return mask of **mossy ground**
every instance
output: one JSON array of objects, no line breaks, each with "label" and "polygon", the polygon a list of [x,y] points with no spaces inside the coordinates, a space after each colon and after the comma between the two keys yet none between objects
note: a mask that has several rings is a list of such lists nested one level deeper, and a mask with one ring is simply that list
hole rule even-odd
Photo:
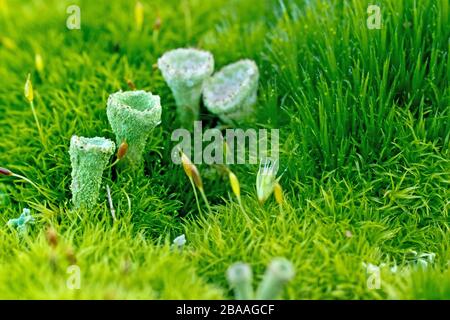
[{"label": "mossy ground", "polygon": [[[450,13],[448,0],[380,0],[382,29],[370,31],[366,26],[368,1],[246,1],[238,0],[144,1],[145,17],[143,30],[135,31],[134,1],[24,1],[0,0],[0,165],[22,174],[43,187],[40,193],[29,184],[7,177],[0,178],[0,189],[7,195],[0,208],[0,298],[93,298],[192,299],[233,298],[225,279],[226,268],[236,260],[251,263],[257,283],[271,257],[284,256],[295,264],[296,276],[282,295],[287,299],[450,298],[450,236],[449,232],[450,182],[450,55]],[[256,128],[280,128],[282,184],[287,201],[282,214],[273,198],[261,207],[255,199],[256,164],[231,166],[241,182],[244,207],[251,221],[247,222],[231,194],[227,179],[206,165],[199,166],[213,210],[212,214],[198,214],[190,185],[181,167],[170,162],[170,135],[174,128],[175,107],[173,97],[154,64],[166,50],[192,45],[213,52],[217,69],[242,57],[256,60],[261,72]],[[69,142],[71,135],[114,137],[105,113],[108,94],[128,89],[127,78],[133,81],[136,87],[162,96],[163,123],[154,130],[146,152],[144,173],[106,171],[105,182],[111,186],[118,219],[113,223],[103,189],[100,203],[95,210],[71,212]],[[24,239],[5,225],[10,218],[18,217],[24,207],[30,208],[37,222]],[[381,272],[381,289],[372,290],[366,286],[368,275],[362,263],[398,265],[400,271],[394,274],[384,267]],[[27,74],[31,72],[35,93],[35,108],[43,133],[39,135],[31,110],[22,93]],[[436,253],[436,259],[424,270],[410,266],[409,252]],[[77,3],[81,9],[81,30],[66,29],[66,7]],[[81,290],[68,290],[66,267],[76,261],[81,271]],[[188,242],[183,253],[170,251],[170,241],[184,232]],[[55,250],[49,247],[44,234],[49,225],[57,231],[59,243]],[[37,52],[44,58],[44,71],[37,73],[34,59]],[[204,126],[213,126],[216,120],[203,111]],[[161,22],[160,31],[153,30],[158,15]]]}]

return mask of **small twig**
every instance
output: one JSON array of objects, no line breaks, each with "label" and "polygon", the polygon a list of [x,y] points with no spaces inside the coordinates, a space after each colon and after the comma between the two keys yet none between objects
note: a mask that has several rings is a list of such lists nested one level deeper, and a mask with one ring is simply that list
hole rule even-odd
[{"label": "small twig", "polygon": [[115,210],[114,208],[109,185],[106,186],[107,191],[107,195],[108,201],[110,207],[110,211],[114,221],[116,221]]}]

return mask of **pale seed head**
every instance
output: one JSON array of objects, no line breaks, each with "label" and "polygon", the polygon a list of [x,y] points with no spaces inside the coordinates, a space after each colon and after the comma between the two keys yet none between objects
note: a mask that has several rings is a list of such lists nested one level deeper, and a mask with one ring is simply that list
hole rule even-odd
[{"label": "pale seed head", "polygon": [[275,161],[270,159],[265,159],[263,163],[262,160],[260,166],[257,176],[256,183],[257,195],[258,199],[261,204],[267,200],[274,190],[277,180],[276,176],[278,169],[278,164],[276,160]]},{"label": "pale seed head", "polygon": [[1,167],[0,168],[0,175],[10,176],[13,175],[12,171],[11,171],[5,168]]},{"label": "pale seed head", "polygon": [[34,97],[32,84],[31,80],[31,76],[32,75],[28,74],[24,89],[24,94],[26,98],[29,102],[32,102]]},{"label": "pale seed head", "polygon": [[128,143],[125,141],[123,141],[119,147],[117,154],[117,157],[119,160],[123,158],[126,154],[128,150]]},{"label": "pale seed head", "polygon": [[158,31],[156,30],[160,30],[162,22],[161,18],[158,15],[157,18],[156,18],[153,26],[153,30]]},{"label": "pale seed head", "polygon": [[184,171],[189,178],[193,180],[194,183],[198,189],[203,190],[203,185],[201,177],[199,172],[197,168],[190,160],[181,150],[181,159]]},{"label": "pale seed head", "polygon": [[74,250],[72,248],[68,248],[65,255],[67,260],[69,263],[69,264],[73,265],[77,263],[77,259]]},{"label": "pale seed head", "polygon": [[229,178],[231,186],[233,192],[237,198],[240,198],[240,185],[238,179],[234,173],[230,171],[229,172]]},{"label": "pale seed head", "polygon": [[131,91],[132,89],[133,91],[136,90],[136,86],[132,80],[130,79],[126,79],[127,84]]},{"label": "pale seed head", "polygon": [[196,166],[192,164],[192,169],[191,167],[192,174],[192,178],[194,182],[198,189],[203,190],[203,185],[201,177],[199,172]]},{"label": "pale seed head", "polygon": [[283,195],[283,191],[281,186],[277,181],[274,186],[274,194],[276,202],[281,206],[282,205],[284,200]]},{"label": "pale seed head", "polygon": [[144,17],[144,8],[141,2],[136,2],[136,3],[134,11],[135,15],[135,20],[136,28],[139,32],[142,29]]},{"label": "pale seed head", "polygon": [[35,58],[35,62],[36,70],[40,73],[42,73],[44,68],[44,65],[42,57],[39,53],[36,53]]},{"label": "pale seed head", "polygon": [[55,247],[56,247],[58,243],[58,239],[56,231],[52,228],[51,227],[47,229],[46,236],[47,241],[50,246]]},{"label": "pale seed head", "polygon": [[181,160],[183,167],[184,170],[186,174],[189,178],[192,178],[191,166],[193,165],[190,160],[184,153],[185,152],[180,151],[181,156]]}]

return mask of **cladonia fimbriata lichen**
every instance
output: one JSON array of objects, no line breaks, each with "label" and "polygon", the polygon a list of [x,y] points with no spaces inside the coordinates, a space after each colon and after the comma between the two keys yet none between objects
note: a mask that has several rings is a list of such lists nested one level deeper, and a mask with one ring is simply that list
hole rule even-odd
[{"label": "cladonia fimbriata lichen", "polygon": [[236,300],[247,300],[254,299],[253,295],[252,278],[252,272],[251,268],[247,263],[237,262],[230,266],[227,271],[227,279],[230,285],[234,290]]},{"label": "cladonia fimbriata lichen", "polygon": [[186,243],[186,238],[184,234],[182,234],[174,239],[172,244],[172,248],[174,248],[180,251],[182,251],[184,246]]},{"label": "cladonia fimbriata lichen", "polygon": [[72,181],[71,185],[73,208],[84,208],[91,209],[97,202],[102,179],[102,175],[115,149],[115,144],[111,140],[99,137],[89,138],[74,136],[71,137],[69,153],[72,166]]},{"label": "cladonia fimbriata lichen", "polygon": [[283,286],[295,276],[294,268],[291,262],[284,258],[274,258],[270,263],[257,290],[256,295],[256,299],[261,300],[269,300],[276,299],[280,294],[283,288]]},{"label": "cladonia fimbriata lichen", "polygon": [[193,122],[198,119],[199,113],[200,98],[205,80],[210,77],[214,69],[214,60],[211,53],[205,51],[189,48],[190,49],[181,48],[166,52],[162,57],[158,59],[158,66],[166,82],[171,89],[174,96],[177,107],[177,115],[179,120],[182,125],[189,129],[193,128]]},{"label": "cladonia fimbriata lichen", "polygon": [[17,229],[20,235],[24,235],[27,233],[29,225],[33,224],[35,220],[30,211],[28,208],[24,208],[22,213],[18,218],[10,219],[7,223],[8,226],[12,227]]},{"label": "cladonia fimbriata lichen", "polygon": [[254,113],[257,99],[257,93],[259,77],[259,72],[255,63],[251,60],[244,59],[226,66],[216,73],[209,79],[205,81],[203,93],[203,100],[206,107],[210,112],[218,116],[223,122],[231,124],[235,122],[248,121]]},{"label": "cladonia fimbriata lichen", "polygon": [[136,167],[141,165],[143,161],[143,155],[146,144],[152,130],[155,127],[161,122],[161,110],[160,97],[139,89],[138,91],[120,91],[110,95],[107,104],[107,116],[113,131],[115,133],[117,145],[121,145],[125,141],[128,145],[128,150],[123,160],[133,166]]}]

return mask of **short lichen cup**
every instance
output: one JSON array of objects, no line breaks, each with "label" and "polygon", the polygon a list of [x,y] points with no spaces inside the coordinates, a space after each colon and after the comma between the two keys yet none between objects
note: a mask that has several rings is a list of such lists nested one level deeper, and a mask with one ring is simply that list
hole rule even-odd
[{"label": "short lichen cup", "polygon": [[74,136],[71,137],[69,153],[72,166],[72,181],[71,185],[72,197],[72,201],[75,209],[84,208],[89,209],[95,206],[98,199],[103,173],[115,149],[115,143],[111,140],[99,137],[89,138]]},{"label": "short lichen cup", "polygon": [[281,293],[283,288],[285,284],[291,280],[295,275],[295,271],[293,266],[291,262],[284,258],[274,258],[270,263],[257,290],[256,295],[256,299],[261,300],[272,300],[278,298]]},{"label": "short lichen cup", "polygon": [[115,133],[117,145],[121,145],[125,141],[128,145],[128,149],[124,158],[121,162],[130,164],[133,167],[138,167],[142,165],[143,161],[143,155],[146,144],[152,130],[155,127],[161,122],[161,110],[160,97],[144,91],[140,90],[138,91],[120,91],[110,95],[107,104],[107,116],[113,131]]},{"label": "short lichen cup", "polygon": [[199,112],[200,100],[204,82],[213,73],[214,67],[214,60],[212,54],[205,51],[190,48],[188,49],[182,48],[166,52],[162,57],[158,59],[158,66],[165,80],[173,93],[177,107],[177,116],[181,125],[190,130],[193,126],[193,122],[197,120],[199,116]]},{"label": "short lichen cup", "polygon": [[203,93],[203,100],[206,107],[210,112],[218,116],[224,123],[232,124],[250,121],[255,112],[255,106],[257,99],[257,93],[259,77],[259,72],[255,63],[251,60],[244,59],[226,66],[216,73],[209,79],[205,83]]},{"label": "short lichen cup", "polygon": [[235,300],[248,300],[253,299],[252,275],[252,271],[249,265],[245,263],[239,262],[232,265],[228,268],[226,276],[228,281],[230,285],[234,290],[235,294]]}]

